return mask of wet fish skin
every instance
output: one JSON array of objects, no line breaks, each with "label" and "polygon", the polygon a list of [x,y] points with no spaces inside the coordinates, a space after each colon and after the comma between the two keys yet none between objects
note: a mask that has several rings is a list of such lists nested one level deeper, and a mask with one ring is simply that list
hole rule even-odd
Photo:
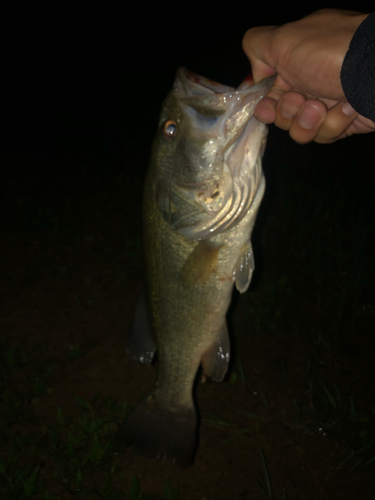
[{"label": "wet fish skin", "polygon": [[269,89],[273,78],[251,87],[246,80],[236,91],[179,68],[174,85],[163,104],[145,185],[143,206],[146,283],[145,294],[137,309],[137,316],[128,346],[131,356],[140,362],[150,363],[157,348],[158,358],[158,374],[156,383],[150,394],[142,400],[121,426],[116,438],[119,443],[133,446],[136,452],[156,457],[167,457],[183,464],[192,462],[197,442],[197,419],[191,390],[200,364],[204,375],[219,381],[224,378],[228,365],[230,348],[225,316],[230,303],[234,282],[241,293],[249,286],[254,265],[250,237],[265,186],[261,165],[267,131],[267,127],[252,116],[256,105]]}]

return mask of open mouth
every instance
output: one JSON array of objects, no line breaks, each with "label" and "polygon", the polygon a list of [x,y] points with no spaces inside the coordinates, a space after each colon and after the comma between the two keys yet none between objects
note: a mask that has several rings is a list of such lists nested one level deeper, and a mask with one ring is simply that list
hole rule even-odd
[{"label": "open mouth", "polygon": [[183,68],[180,69],[185,72],[185,76],[190,82],[195,83],[212,91],[216,93],[231,93],[240,91],[245,90],[252,86],[254,82],[251,72],[237,88],[232,87],[221,84],[205,77],[203,77]]}]

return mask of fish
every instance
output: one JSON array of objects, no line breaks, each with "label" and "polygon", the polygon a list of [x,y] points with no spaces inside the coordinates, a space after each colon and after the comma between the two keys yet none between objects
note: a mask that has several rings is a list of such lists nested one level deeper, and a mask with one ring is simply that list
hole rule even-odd
[{"label": "fish", "polygon": [[265,180],[262,169],[262,158],[266,142],[267,126],[255,118],[254,109],[272,86],[275,77],[270,77],[254,85],[251,76],[246,78],[239,87],[235,88],[220,84],[183,68],[179,68],[172,88],[163,103],[145,182],[143,201],[143,232],[146,286],[136,308],[133,328],[127,343],[127,351],[134,360],[142,364],[151,364],[157,352],[157,379],[150,393],[145,396],[120,426],[115,439],[122,446],[132,446],[135,453],[158,458],[166,458],[183,465],[193,463],[198,441],[197,414],[193,398],[193,386],[201,364],[203,377],[222,382],[227,371],[230,355],[230,343],[226,321],[226,314],[231,301],[234,285],[241,294],[248,289],[254,268],[253,252],[250,237],[265,188]]}]

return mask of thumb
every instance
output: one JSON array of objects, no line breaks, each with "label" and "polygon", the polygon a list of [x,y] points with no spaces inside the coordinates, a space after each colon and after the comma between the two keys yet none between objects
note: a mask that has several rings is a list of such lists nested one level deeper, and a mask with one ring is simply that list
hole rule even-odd
[{"label": "thumb", "polygon": [[272,50],[273,40],[273,36],[277,26],[268,26],[264,27],[257,27],[249,29],[245,34],[242,41],[242,47],[250,62],[254,81],[256,83],[263,79],[276,73],[276,55]]}]

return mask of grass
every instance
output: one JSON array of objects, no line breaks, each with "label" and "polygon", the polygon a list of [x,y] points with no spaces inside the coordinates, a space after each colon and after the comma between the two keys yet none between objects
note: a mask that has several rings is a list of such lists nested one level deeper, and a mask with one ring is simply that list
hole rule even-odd
[{"label": "grass", "polygon": [[[39,499],[44,500],[62,500],[71,496],[82,498],[114,500],[122,500],[125,494],[114,486],[117,479],[122,476],[122,472],[115,464],[116,453],[113,449],[112,440],[117,427],[117,423],[122,421],[128,410],[127,403],[120,404],[109,396],[95,396],[91,402],[76,396],[77,410],[75,414],[67,415],[61,406],[57,406],[55,421],[48,424],[46,428],[40,426],[34,414],[33,406],[39,398],[51,391],[54,384],[54,368],[62,364],[71,364],[87,354],[87,350],[81,352],[78,345],[73,348],[74,356],[68,353],[64,360],[49,360],[47,364],[41,362],[46,349],[39,345],[13,343],[10,338],[3,338],[1,342],[1,354],[0,437],[2,444],[0,452],[0,497],[5,500]],[[160,498],[143,492],[138,478],[135,475],[129,489],[131,499],[148,500],[160,500]],[[165,489],[164,500],[178,500],[178,491],[167,482]]]},{"label": "grass", "polygon": [[[140,483],[138,477],[135,475],[133,478],[131,486],[131,500],[152,500],[156,497],[151,496],[147,496],[142,493],[140,487]],[[178,500],[178,488],[173,488],[168,481],[165,488],[164,500]]]},{"label": "grass", "polygon": [[[286,408],[281,418],[296,434],[328,436],[334,437],[346,450],[346,457],[332,467],[337,470],[350,465],[351,470],[369,466],[375,462],[374,420],[375,406],[362,403],[361,396],[354,393],[349,380],[340,380],[336,367],[347,362],[342,353],[348,339],[358,334],[360,314],[366,310],[370,318],[373,311],[371,300],[371,289],[375,271],[375,265],[372,256],[374,198],[350,168],[343,172],[338,184],[335,170],[327,171],[327,166],[317,164],[308,174],[312,180],[307,188],[291,167],[282,168],[279,181],[279,197],[284,200],[284,215],[292,228],[282,241],[288,245],[287,265],[278,273],[294,272],[298,279],[284,275],[266,276],[246,297],[251,329],[266,335],[267,341],[278,337],[278,331],[294,329],[296,342],[307,360],[298,363],[298,374],[281,360],[278,379],[285,393],[295,396],[294,414]],[[249,386],[250,392],[255,395],[252,382],[245,376],[240,356],[230,381],[239,380]],[[258,483],[267,498],[273,498],[264,455],[262,451],[263,479]],[[297,296],[307,285],[310,289],[307,294],[310,311],[292,310],[299,301]],[[267,410],[271,407],[262,385],[257,393]],[[239,431],[236,437],[250,431],[250,427]],[[311,310],[316,311],[315,316],[311,316]],[[323,491],[322,498],[327,498]]]},{"label": "grass", "polygon": [[[351,366],[350,339],[366,340],[364,325],[373,316],[372,285],[375,270],[372,255],[374,200],[354,174],[354,167],[336,180],[337,167],[330,170],[318,159],[303,174],[297,175],[295,166],[282,165],[274,175],[278,178],[278,195],[283,210],[275,215],[276,223],[267,222],[263,247],[275,247],[279,256],[276,271],[265,266],[259,282],[242,298],[247,304],[249,332],[263,344],[271,345],[282,339],[287,345],[288,357],[276,351],[276,364],[263,364],[268,373],[253,374],[243,353],[239,353],[229,380],[230,390],[241,395],[240,403],[230,408],[231,412],[203,411],[201,421],[214,429],[226,461],[226,451],[249,439],[267,439],[276,426],[287,434],[288,442],[297,443],[303,437],[334,443],[339,450],[324,471],[326,480],[343,471],[349,475],[362,470],[368,473],[375,464],[374,405],[359,391],[362,374],[357,375],[360,365]],[[166,481],[158,495],[153,495],[143,487],[138,471],[123,489],[118,486],[125,476],[111,442],[118,424],[126,414],[130,406],[108,394],[99,394],[90,400],[77,395],[75,409],[69,409],[61,402],[55,402],[48,421],[40,424],[35,409],[51,396],[57,383],[57,374],[87,360],[94,347],[93,342],[76,341],[64,352],[51,355],[49,343],[17,342],[10,336],[1,335],[0,343],[0,498],[7,500],[64,500],[68,498],[166,500],[185,498],[182,486],[176,488]],[[82,273],[61,252],[55,272],[58,280],[69,284],[76,273],[82,285],[74,289],[69,299],[83,317],[102,305],[104,289],[119,283],[118,297],[129,297],[127,283],[134,279],[128,271],[129,263],[141,253],[141,242],[135,231],[128,238],[121,236],[120,251],[105,240],[98,240],[96,232],[83,231],[78,219],[67,225],[70,216],[57,204],[29,202],[19,207],[23,228],[30,232],[43,232],[48,236],[43,241],[56,241],[83,253],[82,261],[90,260]],[[254,481],[261,497],[277,500],[287,500],[288,490],[278,483],[272,448],[259,445],[259,479]],[[324,499],[330,498],[313,473],[313,468],[304,460],[305,466]],[[5,277],[22,289],[19,271],[8,269]],[[110,222],[118,210],[115,206],[104,213]],[[257,401],[252,411],[242,410],[249,401]],[[104,279],[96,281],[98,268]],[[113,225],[117,240],[119,223]],[[286,397],[281,402],[276,401],[279,393]],[[265,379],[265,374],[274,380],[273,385]],[[95,239],[84,241],[92,233]],[[249,499],[246,491],[241,498]]]},{"label": "grass", "polygon": [[272,482],[271,475],[267,463],[265,454],[262,448],[260,451],[262,467],[262,471],[259,475],[260,477],[257,483],[260,490],[267,499],[272,500],[276,500],[278,499],[283,500],[287,500],[287,492],[285,488],[283,488],[281,497],[275,497],[273,494]]},{"label": "grass", "polygon": [[308,401],[310,418],[325,432],[336,435],[358,450],[364,448],[369,455],[374,451],[369,431],[375,408],[361,411],[355,409],[356,396],[346,387],[342,389],[334,369],[330,371],[331,382],[326,381],[319,363],[334,364],[337,359],[343,360],[341,353],[346,341],[356,333],[358,313],[365,302],[375,270],[371,242],[374,236],[373,217],[375,206],[373,198],[350,168],[343,172],[338,183],[335,170],[328,171],[324,164],[313,173],[314,184],[307,190],[302,190],[294,176],[288,177],[288,183],[283,183],[284,197],[290,201],[289,211],[294,229],[289,245],[297,260],[298,254],[304,255],[305,266],[299,270],[300,276],[315,286],[310,295],[317,314],[306,326],[300,317],[295,326],[301,342],[311,344],[307,350],[306,391],[303,401]]},{"label": "grass", "polygon": [[[8,439],[8,450],[3,450],[0,464],[1,492],[3,499],[33,498],[47,500],[61,500],[66,492],[82,498],[104,498],[114,500],[123,498],[123,492],[116,490],[115,482],[121,472],[113,465],[114,455],[111,445],[115,422],[120,422],[126,411],[126,406],[121,406],[109,397],[98,397],[91,402],[77,396],[77,415],[66,415],[60,405],[56,411],[56,422],[50,424],[47,432],[43,435],[27,434],[21,437],[13,435],[13,442]],[[315,273],[317,283],[316,292],[317,309],[320,313],[313,329],[297,326],[299,342],[303,343],[308,337],[317,338],[316,343],[306,354],[304,390],[294,408],[294,416],[276,415],[270,418],[282,419],[297,435],[301,432],[313,435],[333,435],[353,449],[336,467],[348,467],[352,469],[370,466],[375,460],[375,444],[368,428],[373,416],[356,409],[354,394],[344,394],[338,384],[325,381],[319,372],[317,352],[322,350],[332,355],[338,344],[342,318],[341,311],[349,306],[354,312],[360,300],[362,285],[358,285],[348,291],[342,281],[351,280],[348,274],[341,278],[343,269],[350,269],[347,258],[340,254],[335,261],[329,252],[316,249],[311,251],[312,263],[305,273]],[[12,434],[12,426],[16,423],[21,424],[23,419],[33,420],[30,404],[48,392],[53,384],[54,360],[43,366],[26,354],[36,348],[24,349],[8,340],[2,346],[5,383],[3,387],[2,401],[11,424],[2,420],[2,434]],[[293,290],[284,276],[274,284],[267,282],[254,293],[255,298],[249,312],[256,320],[256,326],[274,335],[283,319],[282,310],[285,304],[293,298]],[[272,500],[288,498],[285,488],[278,497],[273,494],[271,475],[262,449],[261,454],[262,473],[258,485],[265,498]],[[254,415],[249,415],[250,425],[235,432],[226,442],[230,443],[246,434],[260,433],[263,419]],[[157,498],[142,491],[139,479],[135,475],[129,488],[131,499],[151,500]],[[88,354],[89,346],[72,345],[66,356],[66,363],[75,362]],[[322,268],[326,257],[331,261],[330,273],[341,281],[324,288],[325,272]],[[231,423],[220,417],[212,414],[205,414],[201,417],[203,422],[223,427],[231,427]],[[324,329],[325,309],[337,307],[337,320],[332,329]],[[248,384],[244,369],[240,359],[231,381]],[[285,366],[281,368],[281,378],[284,382],[286,392],[290,391],[294,378]],[[178,491],[167,483],[163,499],[168,500],[178,499]],[[264,388],[260,387],[257,393],[266,410],[270,411],[270,404]],[[44,475],[54,478],[54,486],[50,486]],[[29,374],[28,381],[21,379],[26,370]],[[359,272],[357,263],[349,274]],[[57,489],[63,492],[61,497],[53,493]],[[22,459],[24,455],[28,457],[28,464]],[[43,464],[48,460],[48,469]],[[9,377],[15,377],[12,383]]]}]

